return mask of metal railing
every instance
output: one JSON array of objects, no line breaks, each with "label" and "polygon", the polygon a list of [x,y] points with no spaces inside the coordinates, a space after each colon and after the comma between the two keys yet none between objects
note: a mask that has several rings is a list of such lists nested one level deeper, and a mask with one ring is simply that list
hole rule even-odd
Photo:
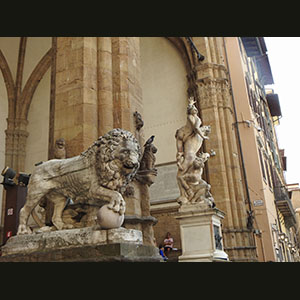
[{"label": "metal railing", "polygon": [[275,201],[280,200],[290,200],[288,192],[286,188],[284,187],[286,186],[278,186],[273,188],[275,199]]},{"label": "metal railing", "polygon": [[277,186],[273,188],[275,200],[276,207],[277,206],[283,215],[284,217],[288,217],[289,220],[291,216],[294,223],[295,222],[296,222],[295,216],[295,212],[288,192],[285,186]]}]

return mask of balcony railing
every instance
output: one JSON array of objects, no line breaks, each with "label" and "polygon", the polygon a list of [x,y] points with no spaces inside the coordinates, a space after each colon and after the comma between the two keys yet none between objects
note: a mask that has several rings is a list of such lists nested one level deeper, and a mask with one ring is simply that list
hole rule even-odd
[{"label": "balcony railing", "polygon": [[295,214],[294,209],[292,205],[291,201],[289,197],[289,194],[287,190],[284,186],[280,186],[278,187],[274,187],[274,191],[275,201],[276,205],[284,217],[292,217],[295,222]]}]

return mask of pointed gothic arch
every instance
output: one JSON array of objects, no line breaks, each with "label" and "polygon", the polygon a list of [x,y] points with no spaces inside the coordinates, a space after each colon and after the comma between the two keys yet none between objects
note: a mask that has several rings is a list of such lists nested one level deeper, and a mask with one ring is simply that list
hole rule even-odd
[{"label": "pointed gothic arch", "polygon": [[0,67],[4,80],[6,88],[8,100],[8,108],[9,106],[8,113],[8,118],[13,118],[15,114],[15,103],[16,95],[14,82],[11,71],[8,64],[6,59],[3,53],[0,48]]},{"label": "pointed gothic arch", "polygon": [[43,77],[47,70],[50,68],[52,60],[53,52],[53,48],[50,48],[36,66],[31,74],[28,79],[26,83],[19,99],[18,100],[18,108],[20,108],[20,110],[19,117],[23,119],[27,119],[28,113],[33,96],[34,93],[40,81]]},{"label": "pointed gothic arch", "polygon": [[31,73],[23,89],[22,88],[22,81],[24,69],[24,65],[27,37],[20,37],[19,50],[17,58],[17,68],[16,79],[14,80],[10,67],[2,51],[0,49],[0,67],[4,80],[7,93],[8,105],[7,129],[5,130],[6,136],[6,152],[5,150],[6,156],[5,163],[17,171],[24,171],[25,155],[24,151],[28,134],[27,130],[28,120],[28,114],[34,93],[39,83],[47,71],[51,66],[54,51],[52,46],[44,55],[36,65],[34,69]]}]

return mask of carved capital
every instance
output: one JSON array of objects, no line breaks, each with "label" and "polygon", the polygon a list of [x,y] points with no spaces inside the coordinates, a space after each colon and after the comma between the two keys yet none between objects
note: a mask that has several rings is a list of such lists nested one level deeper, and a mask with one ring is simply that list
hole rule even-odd
[{"label": "carved capital", "polygon": [[15,121],[14,127],[15,129],[26,130],[28,123],[29,122],[25,119],[21,119],[17,118],[13,121]]},{"label": "carved capital", "polygon": [[199,90],[200,102],[200,108],[203,109],[212,108],[210,107],[226,108],[230,109],[232,112],[232,108],[230,92],[228,80],[224,78],[217,78],[205,77],[207,78],[198,79],[197,82]]}]

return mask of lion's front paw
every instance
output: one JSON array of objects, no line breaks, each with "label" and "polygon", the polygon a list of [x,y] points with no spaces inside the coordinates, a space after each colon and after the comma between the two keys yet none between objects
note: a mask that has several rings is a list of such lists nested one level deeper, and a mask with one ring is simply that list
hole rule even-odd
[{"label": "lion's front paw", "polygon": [[125,209],[126,205],[124,200],[120,193],[119,195],[118,195],[114,197],[113,198],[110,204],[108,204],[108,208],[113,210],[113,211],[117,212],[121,215],[123,215],[125,213]]},{"label": "lion's front paw", "polygon": [[73,229],[74,227],[74,225],[70,224],[64,224],[63,227],[63,229]]},{"label": "lion's front paw", "polygon": [[17,235],[30,234],[32,233],[31,229],[26,225],[21,225],[23,224],[19,225]]},{"label": "lion's front paw", "polygon": [[55,227],[51,226],[53,227],[49,226],[44,226],[36,230],[36,233],[40,233],[53,231],[53,228]]}]

